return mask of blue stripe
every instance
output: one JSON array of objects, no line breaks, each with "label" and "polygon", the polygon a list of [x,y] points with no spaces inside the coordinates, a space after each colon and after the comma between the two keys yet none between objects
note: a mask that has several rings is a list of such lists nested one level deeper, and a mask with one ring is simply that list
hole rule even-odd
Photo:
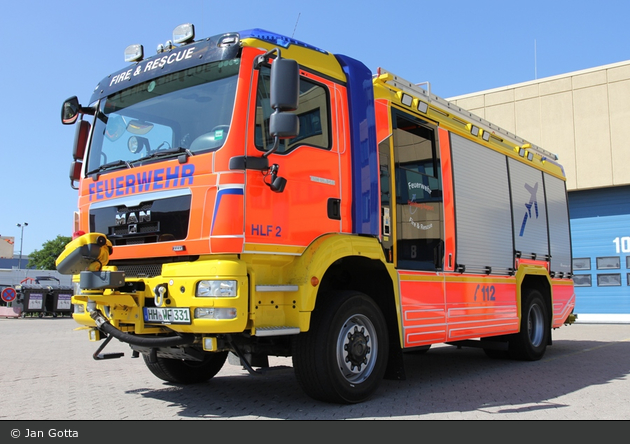
[{"label": "blue stripe", "polygon": [[212,221],[212,223],[210,235],[212,235],[214,226],[221,200],[224,195],[243,195],[243,188],[226,188],[218,190],[216,200]]},{"label": "blue stripe", "polygon": [[380,226],[378,180],[379,175],[377,147],[374,98],[371,71],[361,62],[343,55],[335,55],[347,77],[351,144],[352,186],[352,200],[353,233],[378,236]]}]

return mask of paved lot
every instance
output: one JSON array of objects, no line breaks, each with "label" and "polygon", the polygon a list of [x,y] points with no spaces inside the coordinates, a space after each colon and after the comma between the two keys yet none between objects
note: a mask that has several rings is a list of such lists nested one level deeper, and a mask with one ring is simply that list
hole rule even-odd
[{"label": "paved lot", "polygon": [[287,366],[260,376],[251,376],[240,367],[227,364],[219,374],[208,383],[191,386],[170,385],[154,377],[146,368],[142,359],[132,359],[128,345],[113,340],[105,352],[124,351],[124,358],[96,362],[91,357],[99,344],[88,342],[86,331],[75,331],[77,324],[67,318],[42,318],[10,319],[0,318],[0,361],[3,367],[0,382],[0,420],[191,420],[195,419],[332,420],[346,419],[413,420],[630,420],[630,325],[575,324],[554,331],[554,345],[549,347],[544,359],[537,362],[519,362],[488,359],[480,349],[435,346],[425,355],[405,355],[407,379],[403,381],[384,381],[372,399],[359,405],[343,406],[326,404],[310,399],[300,390],[293,373],[290,359],[273,359],[277,363]]}]

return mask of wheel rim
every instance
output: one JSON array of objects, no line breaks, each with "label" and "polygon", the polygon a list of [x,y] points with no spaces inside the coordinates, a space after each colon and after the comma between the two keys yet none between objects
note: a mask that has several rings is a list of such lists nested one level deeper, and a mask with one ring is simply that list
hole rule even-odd
[{"label": "wheel rim", "polygon": [[528,318],[528,332],[531,344],[535,347],[541,346],[543,340],[544,334],[544,326],[542,308],[537,304],[535,304],[530,307]]},{"label": "wheel rim", "polygon": [[347,319],[340,330],[336,346],[337,362],[342,375],[349,383],[360,383],[366,380],[370,375],[374,368],[378,354],[378,342],[374,326],[370,320],[365,315],[354,315]]}]

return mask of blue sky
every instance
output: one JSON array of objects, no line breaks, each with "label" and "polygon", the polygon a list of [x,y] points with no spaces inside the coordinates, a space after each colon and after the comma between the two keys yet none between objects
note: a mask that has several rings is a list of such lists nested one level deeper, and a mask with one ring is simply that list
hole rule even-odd
[{"label": "blue sky", "polygon": [[23,252],[29,254],[58,235],[70,236],[78,198],[68,178],[75,127],[60,124],[61,103],[74,94],[86,105],[96,84],[109,73],[124,67],[123,51],[131,43],[143,43],[146,55],[153,55],[157,45],[171,38],[172,30],[181,23],[194,22],[198,38],[258,27],[296,38],[336,54],[343,54],[360,60],[375,72],[379,66],[415,83],[430,81],[432,93],[446,98],[623,61],[630,60],[630,0],[571,1],[559,0],[495,1],[491,0],[459,1],[396,0],[392,2],[328,0],[309,1],[263,0],[218,1],[212,0],[189,0],[182,2],[155,0],[119,0],[74,2],[22,0],[4,3],[0,20],[3,41],[0,65],[0,121],[3,128],[0,144],[2,180],[0,199],[0,235],[16,237],[15,253],[19,253],[21,233],[17,223],[29,223],[24,231]]}]

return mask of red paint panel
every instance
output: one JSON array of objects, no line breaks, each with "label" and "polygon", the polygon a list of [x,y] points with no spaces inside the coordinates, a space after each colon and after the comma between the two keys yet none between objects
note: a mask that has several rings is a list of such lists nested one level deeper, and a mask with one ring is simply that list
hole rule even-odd
[{"label": "red paint panel", "polygon": [[244,238],[232,238],[212,237],[210,240],[211,251],[214,253],[239,253],[243,251]]},{"label": "red paint panel", "polygon": [[210,236],[243,235],[243,208],[244,204],[243,199],[242,189],[234,189],[232,193],[219,191],[212,221]]},{"label": "red paint panel", "polygon": [[516,296],[516,282],[514,277],[497,278],[499,277],[488,278],[484,276],[473,276],[455,280],[447,280],[446,285],[448,340],[457,340],[517,332],[519,326]]},{"label": "red paint panel", "polygon": [[553,327],[556,328],[562,326],[564,322],[574,309],[575,303],[575,295],[573,285],[564,281],[552,280],[553,298],[553,309],[554,313],[553,322]]},{"label": "red paint panel", "polygon": [[[443,282],[436,279],[436,275],[431,273],[424,274],[423,273],[401,275],[400,288],[404,343],[405,347],[410,347],[441,342],[445,342],[446,334],[444,292]],[[421,280],[424,276],[426,280]]]},{"label": "red paint panel", "polygon": [[449,132],[443,128],[438,128],[439,146],[443,187],[443,206],[445,226],[444,227],[445,232],[444,271],[453,271],[455,264],[456,241],[455,234],[454,198],[453,189],[452,166]]}]

